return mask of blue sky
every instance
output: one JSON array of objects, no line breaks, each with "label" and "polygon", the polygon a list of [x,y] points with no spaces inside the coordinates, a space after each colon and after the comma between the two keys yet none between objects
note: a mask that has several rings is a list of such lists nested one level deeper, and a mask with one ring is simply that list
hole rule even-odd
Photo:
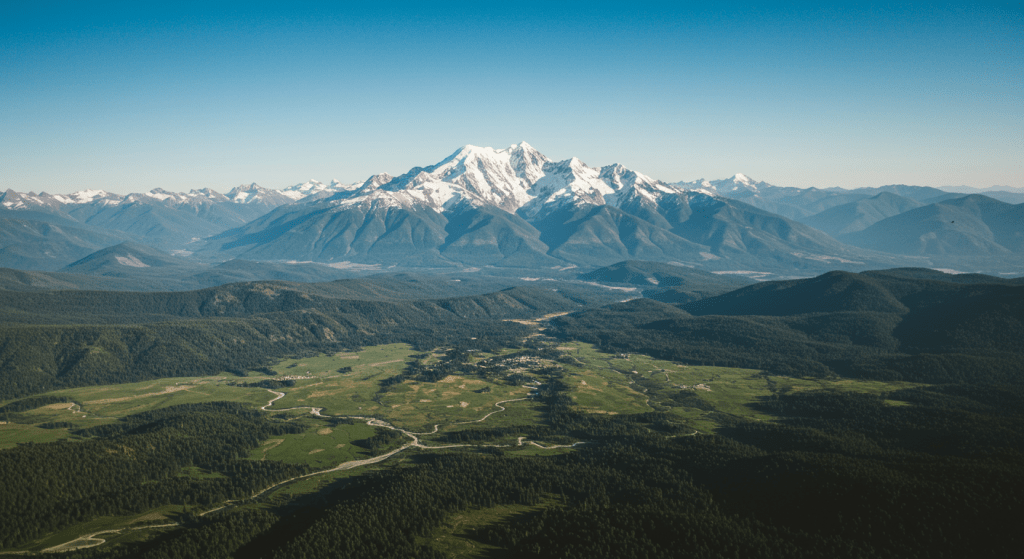
[{"label": "blue sky", "polygon": [[135,3],[40,2],[0,4],[0,189],[58,193],[94,187],[124,193],[158,187],[178,191],[207,187],[222,191],[249,181],[277,188],[311,179],[356,182],[378,172],[397,173],[439,161],[464,144],[504,147],[524,140],[555,160],[576,156],[592,166],[618,163],[666,181],[724,178],[738,172],[782,186],[852,187],[904,184],[1024,187],[1024,12],[1019,3],[834,5],[801,4],[577,3],[370,3],[354,8],[295,3],[181,3],[157,7]]}]

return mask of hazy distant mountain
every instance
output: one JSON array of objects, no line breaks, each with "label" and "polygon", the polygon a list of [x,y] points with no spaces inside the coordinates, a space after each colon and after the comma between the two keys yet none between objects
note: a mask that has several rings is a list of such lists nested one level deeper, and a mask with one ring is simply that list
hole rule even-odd
[{"label": "hazy distant mountain", "polygon": [[803,222],[807,218],[834,207],[871,198],[883,192],[894,194],[926,204],[961,196],[935,188],[929,187],[902,185],[889,185],[878,187],[852,189],[832,188],[800,188],[775,186],[762,181],[757,181],[740,173],[729,179],[712,181],[702,179],[698,181],[673,183],[674,185],[689,189],[702,189],[721,196],[742,201],[758,208]]},{"label": "hazy distant mountain", "polygon": [[843,240],[861,247],[898,254],[919,255],[991,255],[1024,253],[1024,204],[1012,205],[978,194],[928,205],[882,220],[863,230],[843,236]]},{"label": "hazy distant mountain", "polygon": [[[278,206],[292,202],[293,198],[285,192],[262,187],[254,183],[247,185],[240,185],[230,190],[225,197],[227,201],[252,209],[254,215],[246,220],[263,214]],[[240,208],[235,211],[243,212]]]},{"label": "hazy distant mountain", "polygon": [[98,231],[94,229],[69,226],[72,221],[54,216],[52,221],[13,219],[8,216],[19,215],[13,212],[5,212],[0,218],[0,267],[34,270],[56,270],[97,250],[124,241],[126,235],[113,232]]},{"label": "hazy distant mountain", "polygon": [[1008,203],[1015,204],[1024,203],[1024,187],[1001,186],[997,185],[985,188],[977,188],[966,186],[947,186],[939,187],[944,191],[952,193],[969,194],[983,194],[989,197]]},{"label": "hazy distant mountain", "polygon": [[344,184],[334,180],[327,185],[315,180],[311,180],[306,182],[287,187],[277,192],[282,196],[287,198],[289,202],[311,202],[323,199],[331,196],[339,192],[354,190],[359,187],[362,183],[352,184]]},{"label": "hazy distant mountain", "polygon": [[[67,195],[20,193],[9,190],[0,195],[0,212],[15,219],[31,219],[92,230],[114,231],[126,234],[118,236],[169,250],[186,250],[188,244],[247,222],[282,204],[292,203],[292,199],[278,191],[263,188],[255,184],[235,187],[226,195],[207,189],[193,190],[188,193],[176,193],[157,188],[144,193],[134,193],[123,196],[99,190],[86,190]],[[68,221],[54,221],[52,215]]]},{"label": "hazy distant mountain", "polygon": [[888,192],[882,192],[873,197],[835,206],[801,220],[803,223],[825,232],[834,237],[862,230],[884,219],[924,205],[918,201]]},{"label": "hazy distant mountain", "polygon": [[125,242],[95,252],[65,267],[60,271],[68,273],[85,274],[119,277],[146,276],[157,274],[169,276],[189,271],[197,271],[203,266],[186,259],[177,257],[151,247],[132,242]]},{"label": "hazy distant mountain", "polygon": [[711,273],[703,270],[657,262],[629,260],[621,262],[579,275],[580,280],[640,286],[644,297],[668,303],[684,303],[725,293],[755,283],[745,278]]},{"label": "hazy distant mountain", "polygon": [[1008,278],[1001,278],[983,274],[963,273],[951,274],[932,269],[922,268],[895,268],[891,269],[862,272],[862,275],[874,277],[887,277],[911,279],[923,279],[961,284],[982,284],[987,283],[1007,285],[1024,285],[1024,277]]}]

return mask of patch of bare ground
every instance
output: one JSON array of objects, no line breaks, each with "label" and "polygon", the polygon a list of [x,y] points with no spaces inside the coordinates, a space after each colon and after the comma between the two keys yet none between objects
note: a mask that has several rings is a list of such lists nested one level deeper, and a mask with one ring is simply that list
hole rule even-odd
[{"label": "patch of bare ground", "polygon": [[283,443],[286,439],[271,439],[263,443],[261,450],[262,450],[262,456],[259,460],[266,460],[266,455],[268,451]]},{"label": "patch of bare ground", "polygon": [[404,360],[402,359],[395,359],[397,360],[393,360],[382,362],[374,363],[369,366],[374,367],[390,364],[404,362]]},{"label": "patch of bare ground", "polygon": [[85,404],[95,405],[99,405],[130,401],[143,398],[162,395],[190,389],[192,385],[180,385],[176,386],[169,386],[159,392],[155,392],[125,397],[86,401]]},{"label": "patch of bare ground", "polygon": [[161,513],[155,512],[141,516],[140,516],[131,520],[130,523],[131,524],[142,522],[146,522],[159,521],[167,520],[167,517]]}]

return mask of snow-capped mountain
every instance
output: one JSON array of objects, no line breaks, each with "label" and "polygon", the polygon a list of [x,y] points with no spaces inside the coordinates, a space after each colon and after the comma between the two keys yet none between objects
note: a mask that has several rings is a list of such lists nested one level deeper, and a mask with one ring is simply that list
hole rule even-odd
[{"label": "snow-capped mountain", "polygon": [[737,198],[756,194],[767,188],[775,187],[763,181],[757,181],[741,173],[738,173],[727,179],[715,180],[700,179],[692,182],[683,182],[671,183],[675,186],[690,190],[706,190],[721,195]]},{"label": "snow-capped mountain", "polygon": [[247,185],[240,185],[230,190],[225,197],[225,201],[229,201],[238,204],[256,204],[265,206],[270,208],[293,202],[293,198],[284,192],[277,190],[262,187],[255,183]]},{"label": "snow-capped mountain", "polygon": [[[717,189],[732,191],[742,187],[753,193],[767,185],[740,174],[723,181],[669,184],[616,164],[592,168],[576,157],[555,162],[524,142],[504,149],[466,145],[436,164],[414,168],[396,177],[385,174],[374,175],[355,188],[341,190],[322,200],[281,206],[250,223],[212,238],[203,252],[259,260],[301,259],[322,262],[367,262],[403,265],[465,265],[544,266],[580,264],[608,264],[627,258],[683,262],[726,268],[783,263],[790,268],[825,266],[828,261],[864,262],[868,257],[814,229],[719,195]],[[318,188],[311,183],[295,187],[296,191]]]},{"label": "snow-capped mountain", "polygon": [[45,193],[37,194],[33,192],[25,193],[18,193],[10,189],[0,194],[0,207],[9,210],[25,210],[59,211],[62,205],[61,201],[50,195]]},{"label": "snow-capped mountain", "polygon": [[338,192],[345,192],[353,190],[361,186],[361,183],[350,184],[346,184],[333,180],[327,185],[315,180],[311,180],[306,182],[287,187],[277,192],[285,197],[291,202],[303,201],[304,202],[310,202],[326,198]]},{"label": "snow-capped mountain", "polygon": [[[11,219],[37,221],[70,230],[109,231],[119,234],[100,238],[120,242],[126,238],[167,250],[186,250],[189,244],[252,220],[283,204],[292,203],[291,199],[276,191],[252,184],[237,187],[225,195],[208,188],[192,190],[186,193],[168,191],[161,188],[121,195],[99,190],[85,190],[67,194],[22,194],[10,190],[0,194],[0,210]],[[58,266],[68,264],[55,262],[45,266]],[[55,255],[63,252],[51,251]]]},{"label": "snow-capped mountain", "polygon": [[[814,273],[839,266],[890,266],[886,256],[845,245],[770,208],[778,206],[798,219],[867,194],[777,187],[739,173],[725,180],[666,183],[616,163],[594,168],[575,157],[556,162],[524,142],[501,149],[466,145],[435,164],[413,168],[400,175],[376,174],[357,184],[303,182],[278,191],[251,184],[238,186],[224,195],[206,188],[181,194],[158,189],[121,196],[96,190],[58,196],[9,192],[0,195],[0,212],[17,213],[63,226],[86,226],[127,235],[129,240],[214,261],[233,258],[334,263],[349,262],[403,266],[497,265],[514,267],[604,265],[627,259],[663,261],[723,270],[787,270],[787,274]],[[901,265],[921,265],[903,260]]]},{"label": "snow-capped mountain", "polygon": [[553,162],[526,142],[503,149],[467,145],[435,165],[414,168],[401,176],[376,175],[355,189],[335,194],[327,200],[341,208],[368,204],[377,207],[427,207],[440,212],[459,205],[467,204],[473,207],[494,207],[529,218],[548,213],[566,205],[615,205],[619,200],[639,196],[653,200],[663,194],[677,194],[684,190],[617,165],[594,169],[575,157],[561,162]]}]

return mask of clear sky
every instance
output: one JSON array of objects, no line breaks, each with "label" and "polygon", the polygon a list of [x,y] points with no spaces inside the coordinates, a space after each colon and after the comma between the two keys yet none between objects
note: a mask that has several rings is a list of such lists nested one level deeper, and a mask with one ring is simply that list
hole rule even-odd
[{"label": "clear sky", "polygon": [[1024,187],[1024,10],[1019,3],[832,5],[807,4],[571,3],[492,2],[438,3],[363,2],[352,8],[324,8],[321,2],[174,3],[156,7],[145,2],[39,2],[0,2],[0,189],[59,193],[95,187],[126,194],[158,187],[176,191],[207,187],[223,192],[243,182],[278,188],[308,180],[355,182],[379,172],[400,173],[439,161],[464,144],[503,147],[524,140],[555,160],[576,156],[592,166],[618,163],[665,181],[726,178],[738,172],[781,186],[855,187],[894,184]]}]

